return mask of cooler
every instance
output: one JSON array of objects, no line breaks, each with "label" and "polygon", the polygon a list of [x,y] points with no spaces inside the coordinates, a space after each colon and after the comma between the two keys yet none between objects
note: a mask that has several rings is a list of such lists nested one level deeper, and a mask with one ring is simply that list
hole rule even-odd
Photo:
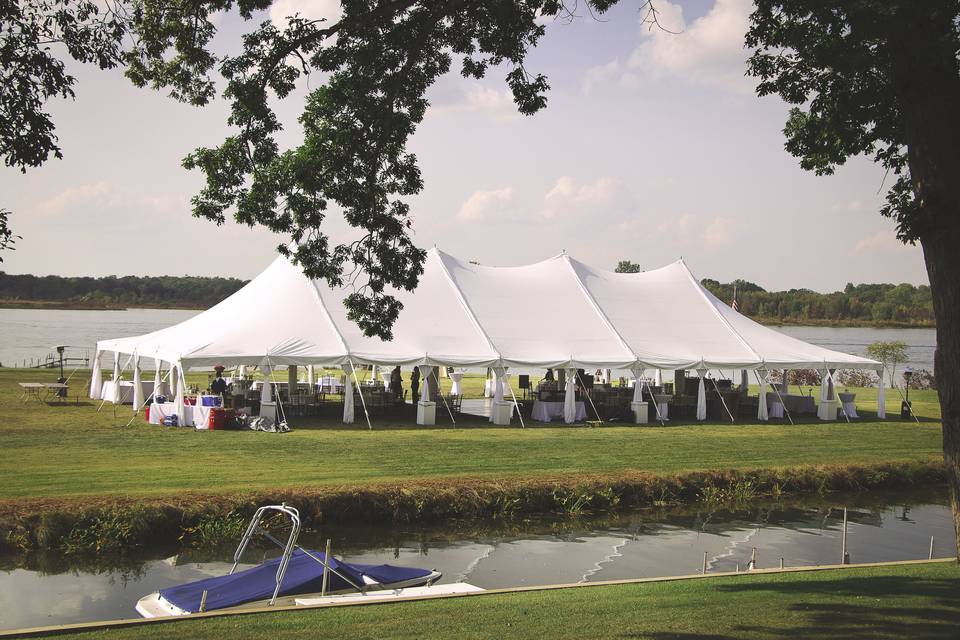
[{"label": "cooler", "polygon": [[209,413],[208,424],[208,429],[213,430],[224,430],[228,428],[231,423],[235,420],[235,410],[231,409],[215,408],[211,408]]}]

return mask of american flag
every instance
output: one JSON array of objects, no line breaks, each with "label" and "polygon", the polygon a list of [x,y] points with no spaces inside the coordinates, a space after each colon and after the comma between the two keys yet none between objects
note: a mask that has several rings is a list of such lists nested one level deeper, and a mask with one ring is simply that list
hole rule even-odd
[{"label": "american flag", "polygon": [[739,311],[739,306],[736,299],[737,291],[736,287],[735,287],[733,299],[730,305],[733,310],[737,312]]}]

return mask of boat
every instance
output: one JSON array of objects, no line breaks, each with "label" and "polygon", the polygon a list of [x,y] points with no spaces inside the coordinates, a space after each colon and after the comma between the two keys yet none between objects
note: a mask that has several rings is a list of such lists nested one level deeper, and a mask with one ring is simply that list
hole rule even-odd
[{"label": "boat", "polygon": [[[282,606],[312,606],[333,604],[338,602],[379,601],[390,599],[478,592],[484,589],[465,583],[435,585],[443,575],[435,570],[382,564],[378,565],[351,563],[335,558],[331,553],[329,540],[325,552],[302,548],[296,541],[301,527],[298,510],[285,504],[261,506],[252,519],[235,553],[233,566],[227,575],[208,578],[159,590],[140,599],[136,606],[137,613],[146,618],[184,616],[213,611],[244,610]],[[259,534],[283,549],[282,555],[250,568],[238,571],[243,554],[251,540]],[[284,514],[291,521],[291,531],[285,544],[262,527],[263,518],[276,513]]]}]

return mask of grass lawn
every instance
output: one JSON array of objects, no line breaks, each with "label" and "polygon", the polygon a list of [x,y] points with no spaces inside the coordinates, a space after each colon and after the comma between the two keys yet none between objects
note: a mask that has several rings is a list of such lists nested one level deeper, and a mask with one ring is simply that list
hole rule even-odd
[{"label": "grass lawn", "polygon": [[[535,424],[527,427],[493,428],[484,419],[462,420],[457,426],[416,427],[412,415],[378,420],[372,433],[362,424],[342,425],[336,417],[295,421],[293,433],[209,432],[153,426],[138,418],[127,428],[132,409],[107,405],[99,412],[92,401],[60,406],[20,402],[17,382],[55,380],[56,371],[0,370],[0,433],[4,454],[0,459],[0,499],[82,496],[161,496],[196,490],[228,493],[251,490],[469,478],[546,478],[640,470],[664,475],[703,470],[934,460],[942,454],[938,406],[934,392],[911,393],[916,411],[925,418],[920,424],[895,419],[879,422],[866,418],[850,424],[809,421],[803,424],[670,424],[666,426],[608,426],[597,428]],[[869,410],[871,390],[861,390],[860,399]],[[79,372],[72,383],[81,389],[85,383]],[[900,404],[888,395],[890,412]]]},{"label": "grass lawn", "polygon": [[954,563],[931,564],[724,577],[710,579],[594,587],[332,609],[233,616],[156,625],[147,625],[81,634],[77,638],[115,640],[170,637],[211,638],[298,638],[318,636],[344,638],[571,638],[728,639],[739,638],[956,638],[960,624],[960,568]]}]

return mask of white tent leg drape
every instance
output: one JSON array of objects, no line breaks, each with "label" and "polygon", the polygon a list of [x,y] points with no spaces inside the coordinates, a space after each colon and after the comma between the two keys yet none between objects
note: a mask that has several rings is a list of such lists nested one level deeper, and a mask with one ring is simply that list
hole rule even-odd
[{"label": "white tent leg drape", "polygon": [[782,382],[780,392],[781,396],[786,396],[789,392],[789,370],[784,368],[782,375]]},{"label": "white tent leg drape", "polygon": [[91,383],[89,393],[89,398],[99,400],[102,392],[101,352],[97,349],[93,361],[91,375]]},{"label": "white tent leg drape", "polygon": [[420,400],[424,402],[430,402],[432,396],[433,388],[432,372],[433,368],[430,366],[425,366],[421,365],[419,367],[422,383],[422,391]]},{"label": "white tent leg drape", "polygon": [[885,419],[885,369],[881,369],[879,372],[879,376],[877,396],[877,415],[878,419]]},{"label": "white tent leg drape", "polygon": [[245,377],[246,373],[246,366],[244,365],[240,365],[237,370],[237,374],[241,379]]},{"label": "white tent leg drape", "polygon": [[564,406],[564,423],[571,424],[576,421],[576,403],[575,399],[576,377],[576,369],[568,368],[566,371],[566,384]]},{"label": "white tent leg drape", "polygon": [[178,418],[178,426],[185,426],[185,380],[182,369],[182,364],[178,362],[175,367],[171,372],[171,378],[177,380],[177,387],[175,399],[175,412]]},{"label": "white tent leg drape", "polygon": [[265,365],[261,367],[264,378],[261,389],[261,394],[260,403],[268,403],[272,402],[272,367],[268,365]]},{"label": "white tent leg drape", "polygon": [[314,365],[307,365],[307,381],[309,386],[312,392],[315,385],[315,370]]},{"label": "white tent leg drape", "polygon": [[139,357],[140,356],[134,355],[133,360],[133,388],[132,401],[133,413],[137,413],[144,400],[143,397],[141,382],[141,371]]},{"label": "white tent leg drape", "polygon": [[656,369],[655,373],[654,382],[654,386],[662,387],[663,383],[662,376],[662,372],[660,369]]},{"label": "white tent leg drape", "polygon": [[759,370],[757,373],[760,389],[759,394],[759,399],[757,419],[760,421],[766,421],[769,419],[767,401],[767,370]]},{"label": "white tent leg drape", "polygon": [[817,414],[820,420],[832,420],[836,418],[830,416],[830,409],[832,405],[829,401],[829,387],[828,372],[826,369],[820,370],[820,380],[821,384],[819,402]]},{"label": "white tent leg drape", "polygon": [[502,367],[493,367],[494,385],[493,404],[491,410],[491,414],[489,417],[489,422],[495,422],[495,413],[497,405],[504,402],[504,382],[506,375],[506,368]]},{"label": "white tent leg drape", "polygon": [[631,371],[633,373],[635,380],[633,390],[633,402],[642,402],[642,395],[643,385],[641,381],[644,373],[644,369],[636,368]]},{"label": "white tent leg drape", "polygon": [[156,401],[156,395],[162,395],[162,391],[161,386],[162,382],[161,371],[161,361],[159,358],[155,358],[155,373],[153,387],[152,398]]},{"label": "white tent leg drape", "polygon": [[741,373],[741,389],[743,393],[746,393],[749,387],[749,379],[748,370],[742,368]]},{"label": "white tent leg drape", "polygon": [[114,352],[114,362],[112,382],[113,382],[112,390],[112,394],[110,399],[112,403],[116,404],[120,402],[121,395],[120,392],[120,352]]},{"label": "white tent leg drape", "polygon": [[344,373],[344,400],[343,415],[342,422],[348,424],[352,424],[355,418],[354,413],[354,403],[353,382],[352,378],[353,372],[353,367],[350,363],[342,366]]},{"label": "white tent leg drape", "polygon": [[288,365],[288,398],[292,396],[297,390],[298,382],[298,369],[297,365]]},{"label": "white tent leg drape", "polygon": [[706,419],[707,412],[705,392],[705,384],[704,377],[707,371],[707,369],[696,369],[699,377],[696,415],[696,420],[701,421]]}]

